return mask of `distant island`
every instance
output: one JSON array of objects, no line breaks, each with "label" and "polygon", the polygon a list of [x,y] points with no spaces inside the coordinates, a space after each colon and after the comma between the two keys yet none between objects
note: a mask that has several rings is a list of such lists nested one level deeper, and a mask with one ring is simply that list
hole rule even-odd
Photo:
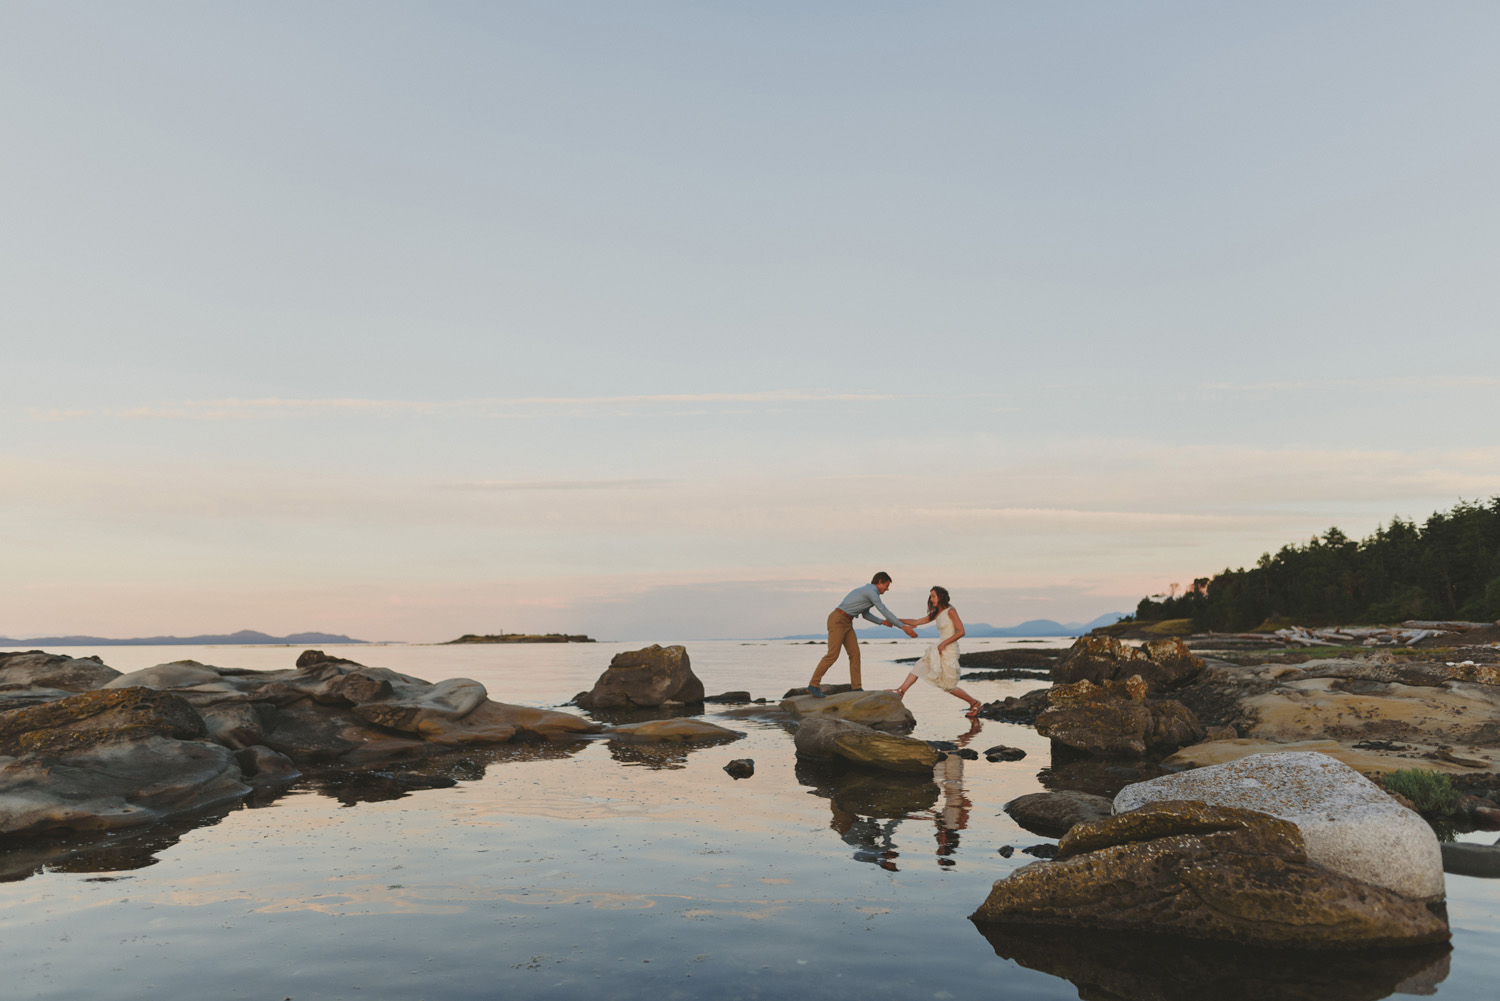
[{"label": "distant island", "polygon": [[596,642],[593,638],[579,634],[514,634],[502,633],[484,635],[466,634],[457,639],[449,641],[440,645],[495,643],[567,643],[571,642],[586,643]]},{"label": "distant island", "polygon": [[[984,623],[965,623],[965,634],[971,638],[1040,637],[1077,636],[1085,635],[1098,627],[1110,625],[1125,617],[1125,613],[1108,613],[1085,623],[1062,623],[1048,619],[1029,620],[1018,625],[1009,627],[997,627]],[[827,638],[825,633],[777,637],[784,640],[814,640]],[[917,629],[920,638],[935,638],[937,634],[935,627],[924,626]],[[869,633],[861,631],[861,636],[881,636],[883,630],[875,630]],[[893,630],[891,636],[900,635]]]},{"label": "distant island", "polygon": [[164,636],[117,639],[81,635],[19,639],[0,637],[0,647],[39,646],[110,646],[223,645],[289,645],[312,644],[362,644],[368,642],[343,635],[318,632],[307,632],[278,637],[251,630],[242,630],[231,634],[217,635],[201,635],[188,637]]}]

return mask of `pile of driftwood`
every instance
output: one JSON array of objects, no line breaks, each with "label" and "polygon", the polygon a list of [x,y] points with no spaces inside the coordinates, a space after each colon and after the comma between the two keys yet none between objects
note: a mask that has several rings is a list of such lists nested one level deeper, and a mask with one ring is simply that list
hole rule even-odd
[{"label": "pile of driftwood", "polygon": [[1344,626],[1324,628],[1312,628],[1297,626],[1280,629],[1270,633],[1207,633],[1213,639],[1295,646],[1407,646],[1431,637],[1462,633],[1470,630],[1488,627],[1499,623],[1451,621],[1408,620],[1397,626]]}]

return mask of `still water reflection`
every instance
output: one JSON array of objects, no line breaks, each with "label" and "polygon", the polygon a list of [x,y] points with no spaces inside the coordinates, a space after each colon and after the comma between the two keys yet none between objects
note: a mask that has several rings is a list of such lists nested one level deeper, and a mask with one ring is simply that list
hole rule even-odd
[{"label": "still water reflection", "polygon": [[[312,776],[285,793],[120,836],[38,840],[0,854],[0,960],[7,970],[7,996],[20,999],[113,997],[486,998],[519,993],[529,998],[1046,998],[1380,998],[1401,990],[1471,1001],[1494,996],[1489,972],[1497,957],[1495,884],[1450,876],[1455,951],[1420,955],[1348,956],[1253,955],[1199,945],[1175,947],[1052,931],[995,933],[967,921],[994,881],[1031,859],[1001,857],[998,848],[1036,842],[1001,812],[1008,799],[1041,789],[1049,748],[1029,727],[965,721],[944,693],[917,688],[907,695],[922,737],[966,748],[1000,742],[1029,752],[1024,761],[992,763],[951,754],[931,775],[889,776],[797,762],[787,728],[763,707],[708,706],[703,716],[745,735],[728,746],[644,745],[597,740],[473,750],[364,776]],[[621,644],[587,647],[476,648],[382,647],[344,651],[352,659],[433,679],[462,676],[484,681],[496,699],[551,709],[588,687]],[[810,651],[795,644],[751,646],[689,643],[695,669],[711,692],[742,688],[772,700],[806,679]],[[296,649],[103,649],[96,652],[122,671],[180,658],[263,670],[288,666]],[[916,653],[919,643],[869,647],[866,684],[897,683],[906,670],[886,659]],[[975,694],[987,700],[1025,692],[1028,682],[975,682]],[[722,767],[739,756],[756,759],[755,776],[736,783]],[[1102,771],[1088,778],[1106,785],[1121,778]]]}]

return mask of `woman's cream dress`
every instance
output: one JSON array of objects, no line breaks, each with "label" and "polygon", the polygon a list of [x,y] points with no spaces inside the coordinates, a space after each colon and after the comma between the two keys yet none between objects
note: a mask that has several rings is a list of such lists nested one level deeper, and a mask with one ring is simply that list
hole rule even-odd
[{"label": "woman's cream dress", "polygon": [[[958,643],[952,643],[945,647],[939,655],[938,645],[929,646],[912,672],[947,692],[958,686],[960,676]],[[944,608],[934,620],[941,640],[945,640],[956,632],[951,608]]]}]

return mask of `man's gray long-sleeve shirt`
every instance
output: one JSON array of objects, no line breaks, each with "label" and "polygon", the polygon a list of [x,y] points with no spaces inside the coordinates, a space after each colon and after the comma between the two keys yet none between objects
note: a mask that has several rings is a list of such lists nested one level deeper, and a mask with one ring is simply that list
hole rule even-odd
[{"label": "man's gray long-sleeve shirt", "polygon": [[837,607],[852,617],[859,616],[877,624],[883,624],[882,619],[876,617],[869,612],[872,607],[878,609],[891,624],[899,626],[901,620],[884,606],[877,586],[872,583],[855,589],[849,593]]}]

